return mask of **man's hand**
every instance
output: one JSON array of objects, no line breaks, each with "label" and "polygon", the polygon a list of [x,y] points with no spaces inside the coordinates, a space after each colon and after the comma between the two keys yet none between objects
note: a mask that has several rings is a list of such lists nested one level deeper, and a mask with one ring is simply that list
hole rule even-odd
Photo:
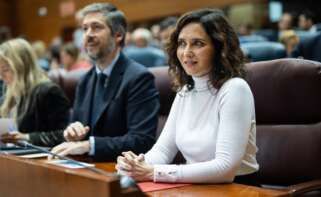
[{"label": "man's hand", "polygon": [[[65,142],[55,147],[51,150],[52,153],[57,154],[62,156],[71,155],[81,155],[89,152],[90,150],[90,145],[89,141],[82,141],[80,142]],[[52,159],[53,156],[48,156],[48,159]]]},{"label": "man's hand", "polygon": [[84,126],[82,123],[78,122],[75,122],[71,124],[64,130],[64,137],[66,141],[79,141],[83,140],[86,136],[90,129],[88,126]]},{"label": "man's hand", "polygon": [[7,143],[15,143],[19,140],[23,140],[28,141],[29,139],[29,134],[25,134],[17,131],[13,131],[13,132],[3,134],[0,138],[2,142]]}]

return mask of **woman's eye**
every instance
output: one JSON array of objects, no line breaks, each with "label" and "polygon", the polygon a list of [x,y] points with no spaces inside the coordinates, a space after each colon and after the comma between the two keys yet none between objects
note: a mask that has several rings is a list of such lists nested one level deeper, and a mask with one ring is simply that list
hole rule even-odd
[{"label": "woman's eye", "polygon": [[91,28],[93,28],[93,30],[99,30],[103,28],[103,27],[99,25],[95,25]]},{"label": "woman's eye", "polygon": [[184,47],[186,45],[184,41],[178,41],[178,47]]},{"label": "woman's eye", "polygon": [[88,28],[86,27],[82,27],[82,31],[86,32]]},{"label": "woman's eye", "polygon": [[200,47],[204,46],[204,43],[200,41],[195,41],[194,45]]}]

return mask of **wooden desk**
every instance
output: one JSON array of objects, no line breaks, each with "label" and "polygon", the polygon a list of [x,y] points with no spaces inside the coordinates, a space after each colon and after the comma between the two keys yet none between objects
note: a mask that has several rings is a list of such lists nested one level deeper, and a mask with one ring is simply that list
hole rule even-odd
[{"label": "wooden desk", "polygon": [[[0,197],[18,197],[22,196],[27,197],[84,197],[92,196],[99,197],[135,197],[146,196],[142,192],[135,188],[121,189],[118,176],[111,174],[111,176],[104,176],[85,169],[70,169],[46,163],[44,159],[39,160],[33,159],[27,159],[21,158],[11,155],[0,154]],[[102,167],[111,167],[111,165],[109,164]]]},{"label": "wooden desk", "polygon": [[[237,197],[282,197],[289,196],[288,192],[279,190],[264,189],[262,188],[232,183],[234,184],[199,185],[191,185],[175,188],[170,189],[151,192],[148,192],[147,195],[153,197],[161,197],[165,196],[176,197],[211,197],[215,196],[222,197],[232,197],[230,196]],[[106,170],[110,172],[115,170],[115,163],[95,163],[97,168]]]},{"label": "wooden desk", "polygon": [[192,185],[175,188],[166,190],[162,190],[153,192],[147,192],[148,196],[155,197],[161,197],[165,196],[176,197],[217,197],[273,197],[282,197],[289,196],[287,192],[282,191],[272,190],[255,187],[238,184],[223,184],[221,185]]},{"label": "wooden desk", "polygon": [[[117,177],[108,177],[96,174],[85,169],[80,169],[74,170],[48,164],[46,164],[46,160],[42,159],[38,160],[22,159],[15,156],[5,155],[0,155],[0,197],[15,196],[37,197],[44,196],[49,197],[53,196],[57,197],[62,196],[70,197],[73,196],[82,197],[95,195],[95,197],[104,196],[115,196],[120,197],[124,196],[128,197],[133,196],[145,196],[138,191],[131,190],[123,191],[119,185],[119,181]],[[225,197],[268,197],[289,196],[286,191],[271,190],[238,184],[218,184],[214,185],[192,185],[146,193],[148,196],[155,197],[169,196],[172,197],[210,197],[214,196]],[[110,172],[115,172],[115,163],[101,162],[103,163],[95,163],[97,168]]]}]

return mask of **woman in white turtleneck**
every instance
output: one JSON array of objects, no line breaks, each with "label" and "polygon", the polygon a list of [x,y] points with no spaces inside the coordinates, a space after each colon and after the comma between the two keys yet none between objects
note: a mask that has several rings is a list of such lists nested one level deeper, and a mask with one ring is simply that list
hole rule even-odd
[{"label": "woman in white turtleneck", "polygon": [[[116,168],[119,172],[130,176],[139,181],[152,180],[156,182],[212,183],[226,183],[235,181],[240,183],[256,185],[255,174],[259,167],[256,160],[256,134],[254,100],[250,89],[246,81],[241,78],[244,73],[244,57],[239,46],[237,35],[220,10],[212,9],[201,9],[183,15],[179,20],[175,30],[172,34],[167,49],[169,54],[170,72],[174,80],[174,85],[178,92],[171,109],[168,119],[158,140],[151,150],[145,154],[136,155],[129,151],[118,157]],[[186,160],[186,164],[180,165],[170,165],[179,150]]]}]

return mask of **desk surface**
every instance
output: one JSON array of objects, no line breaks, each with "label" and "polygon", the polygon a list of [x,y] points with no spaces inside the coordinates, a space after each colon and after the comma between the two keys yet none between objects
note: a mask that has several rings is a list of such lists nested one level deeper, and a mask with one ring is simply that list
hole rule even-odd
[{"label": "desk surface", "polygon": [[224,197],[264,197],[289,196],[287,192],[283,191],[272,190],[238,184],[224,184],[220,185],[190,185],[182,187],[165,190],[163,190],[152,192],[147,192],[148,196],[155,197],[167,196],[176,197],[176,196],[183,197],[211,197],[215,196]]},{"label": "desk surface", "polygon": [[[264,189],[262,188],[232,183],[234,184],[230,184],[196,185],[191,185],[175,188],[164,190],[156,191],[147,193],[148,196],[157,197],[167,196],[176,197],[176,196],[183,197],[213,197],[211,196],[228,197],[232,196],[235,197],[264,197],[289,196],[288,192],[279,190]],[[96,167],[110,172],[115,171],[114,163],[95,163]]]}]

